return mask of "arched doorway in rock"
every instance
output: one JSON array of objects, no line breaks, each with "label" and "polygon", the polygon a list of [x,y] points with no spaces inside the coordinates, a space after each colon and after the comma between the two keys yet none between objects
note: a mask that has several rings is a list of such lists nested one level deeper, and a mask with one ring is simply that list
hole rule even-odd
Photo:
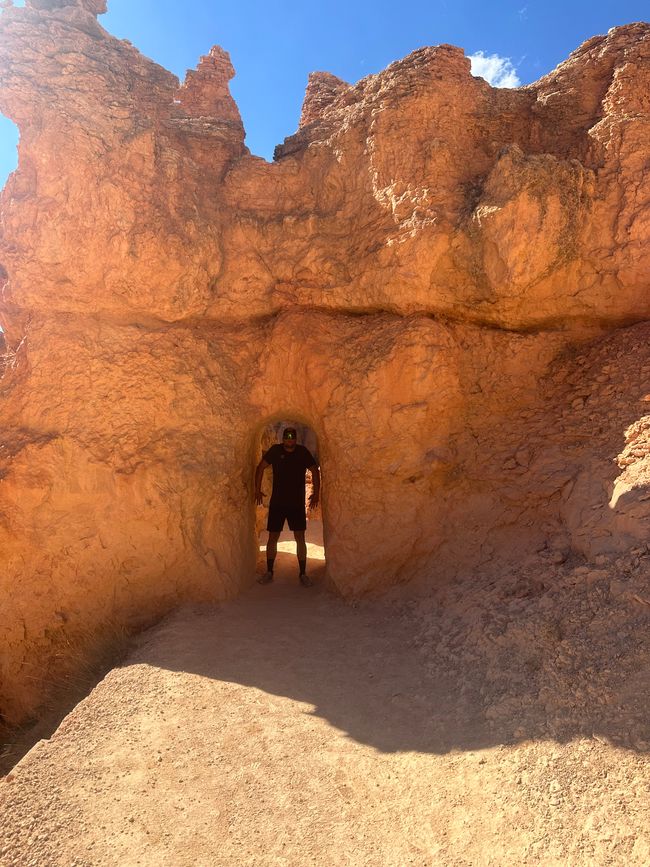
[{"label": "arched doorway in rock", "polygon": [[[293,417],[276,417],[261,426],[258,432],[255,445],[255,464],[273,444],[282,442],[282,433],[286,427],[294,427],[297,432],[297,443],[308,448],[320,467],[320,450],[317,434],[310,425]],[[323,526],[322,495],[321,501],[316,509],[307,511],[307,528],[305,537],[307,544],[307,572],[314,581],[319,583],[324,579],[326,562]],[[256,506],[255,515],[255,539],[257,572],[260,576],[266,569],[266,553],[268,508],[272,489],[272,468],[268,467],[264,474],[262,485],[264,498],[262,506]],[[298,584],[298,566],[296,556],[296,542],[286,523],[279,540],[275,565],[275,581]],[[306,479],[306,494],[307,502],[312,490],[311,473],[307,470]]]}]

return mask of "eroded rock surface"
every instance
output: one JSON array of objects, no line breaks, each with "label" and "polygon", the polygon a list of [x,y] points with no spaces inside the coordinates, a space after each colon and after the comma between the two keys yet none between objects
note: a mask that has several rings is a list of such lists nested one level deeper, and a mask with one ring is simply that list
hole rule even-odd
[{"label": "eroded rock surface", "polygon": [[381,590],[401,581],[427,586],[472,569],[495,569],[537,550],[559,559],[614,555],[647,536],[649,347],[650,107],[650,25],[631,24],[590,40],[549,76],[520,90],[496,90],[471,74],[468,58],[452,45],[423,49],[352,86],[323,72],[311,77],[299,131],[278,147],[272,165],[248,153],[239,112],[227,89],[233,71],[227,53],[216,47],[183,82],[106,32],[96,19],[103,2],[33,2],[0,15],[0,109],[20,126],[19,167],[3,190],[0,235],[1,321],[7,340],[0,390],[3,432],[0,456],[0,578],[1,713],[16,722],[39,705],[52,672],[65,661],[70,642],[92,641],[106,623],[145,623],[183,601],[233,597],[253,579],[255,556],[252,474],[261,430],[277,418],[294,417],[315,430],[321,450],[328,581],[345,595]]}]

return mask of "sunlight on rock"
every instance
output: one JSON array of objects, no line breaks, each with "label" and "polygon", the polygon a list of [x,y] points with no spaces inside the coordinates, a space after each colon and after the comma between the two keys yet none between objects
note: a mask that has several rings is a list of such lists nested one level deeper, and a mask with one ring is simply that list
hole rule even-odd
[{"label": "sunlight on rock", "polygon": [[[324,546],[312,543],[307,543],[307,554],[309,560],[316,560],[325,561],[325,551]],[[296,545],[295,541],[284,541],[278,543],[277,551],[283,553],[295,554],[296,549]],[[259,545],[259,552],[266,552],[266,545]]]}]

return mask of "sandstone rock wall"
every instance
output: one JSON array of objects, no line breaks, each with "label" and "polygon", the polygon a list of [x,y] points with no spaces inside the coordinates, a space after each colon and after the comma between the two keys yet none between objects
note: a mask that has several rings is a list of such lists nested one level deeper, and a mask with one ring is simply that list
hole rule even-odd
[{"label": "sandstone rock wall", "polygon": [[[19,166],[2,193],[0,235],[1,323],[7,334],[0,390],[2,441],[0,448],[0,713],[13,722],[37,708],[52,674],[64,663],[71,636],[89,641],[106,622],[145,623],[185,600],[215,600],[236,594],[253,580],[255,545],[252,475],[262,429],[289,416],[311,427],[318,437],[323,473],[323,515],[329,583],[346,596],[385,589],[403,581],[426,587],[462,570],[492,568],[539,551],[552,558],[602,556],[647,535],[647,403],[650,367],[644,321],[650,319],[648,25],[631,25],[590,41],[550,75],[521,90],[500,91],[473,77],[462,51],[450,46],[423,49],[352,86],[323,73],[311,76],[299,131],[278,148],[273,165],[247,153],[240,116],[227,88],[233,73],[227,53],[215,47],[183,83],[104,31],[95,18],[104,4],[63,0],[6,9],[0,16],[0,109],[20,126]],[[634,366],[624,364],[627,346],[634,348]]]}]

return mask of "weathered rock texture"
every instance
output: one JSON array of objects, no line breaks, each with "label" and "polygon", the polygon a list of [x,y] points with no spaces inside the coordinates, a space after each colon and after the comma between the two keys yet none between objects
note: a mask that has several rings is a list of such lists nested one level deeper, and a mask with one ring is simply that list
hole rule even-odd
[{"label": "weathered rock texture", "polygon": [[248,154],[239,113],[227,90],[233,71],[226,53],[216,47],[184,84],[97,24],[103,2],[33,0],[0,16],[0,109],[20,126],[19,167],[3,190],[0,245],[1,319],[8,340],[0,391],[3,433],[0,457],[0,627],[2,715],[15,722],[36,707],[71,641],[88,640],[108,622],[137,623],[152,619],[181,601],[231,597],[252,580],[255,558],[252,474],[261,432],[274,420],[290,417],[309,425],[318,436],[323,470],[323,513],[329,582],[343,594],[357,594],[408,581],[426,585],[460,571],[495,566],[540,549],[557,558],[613,554],[648,533],[648,405],[640,399],[650,391],[648,332],[650,272],[650,25],[634,24],[592,39],[539,83],[517,90],[496,90],[472,75],[463,51],[449,46],[422,49],[353,86],[322,73],[311,76],[299,131],[278,148],[273,165]]}]

